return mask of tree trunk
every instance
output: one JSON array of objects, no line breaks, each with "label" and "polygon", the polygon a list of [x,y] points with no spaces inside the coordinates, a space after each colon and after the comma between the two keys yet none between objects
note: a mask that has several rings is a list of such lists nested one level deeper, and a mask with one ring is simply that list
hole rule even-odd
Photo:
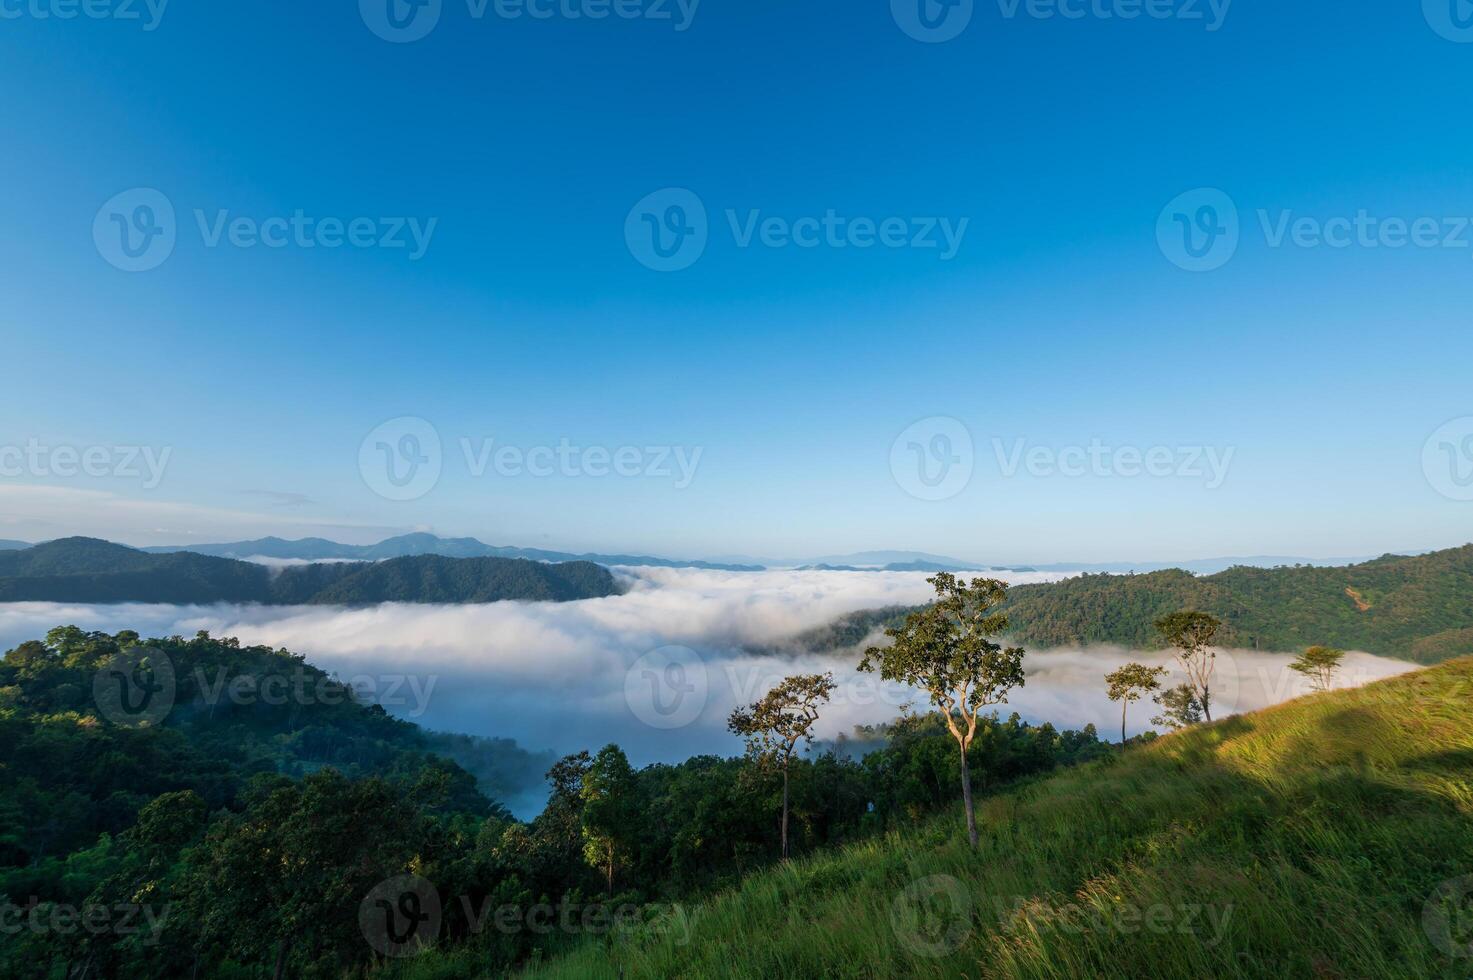
[{"label": "tree trunk", "polygon": [[273,976],[275,980],[284,980],[286,973],[288,946],[286,938],[283,938],[279,941],[277,954]]},{"label": "tree trunk", "polygon": [[614,846],[611,839],[608,846],[607,875],[607,894],[611,897],[614,881]]},{"label": "tree trunk", "polygon": [[1205,720],[1210,723],[1213,720],[1210,712],[1210,696],[1209,691],[1204,685],[1201,700]]},{"label": "tree trunk", "polygon": [[975,849],[978,843],[969,768],[966,749],[963,745],[961,749],[961,778],[967,827],[970,845]]},{"label": "tree trunk", "polygon": [[788,832],[789,806],[789,772],[787,759],[785,760],[783,770],[783,793],[781,827],[781,850],[783,859],[787,860],[789,855]]},{"label": "tree trunk", "polygon": [[1126,711],[1127,703],[1122,700],[1122,738],[1121,742],[1122,752],[1124,752],[1126,744]]}]

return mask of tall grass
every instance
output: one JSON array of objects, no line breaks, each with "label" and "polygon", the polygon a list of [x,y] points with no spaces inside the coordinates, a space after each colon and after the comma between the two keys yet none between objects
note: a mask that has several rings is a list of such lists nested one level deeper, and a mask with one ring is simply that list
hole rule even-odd
[{"label": "tall grass", "polygon": [[[1305,697],[1278,707],[1170,736],[1116,758],[1066,771],[986,799],[979,808],[980,847],[968,849],[959,810],[888,836],[755,875],[733,890],[688,908],[662,927],[593,940],[525,971],[536,978],[656,977],[703,978],[979,978],[1468,977],[1473,959],[1451,955],[1471,935],[1459,929],[1458,909],[1430,899],[1440,884],[1473,871],[1473,658],[1353,690]],[[404,976],[472,976],[474,972],[441,973],[429,960],[406,969]]]}]

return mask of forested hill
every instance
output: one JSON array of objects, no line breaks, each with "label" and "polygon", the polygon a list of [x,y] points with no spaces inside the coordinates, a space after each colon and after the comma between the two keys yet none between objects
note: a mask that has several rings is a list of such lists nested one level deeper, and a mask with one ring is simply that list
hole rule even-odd
[{"label": "forested hill", "polygon": [[1304,566],[1264,569],[1241,566],[1202,578],[1177,570],[1130,576],[1089,575],[1052,584],[1023,586],[1011,590],[1008,611],[1016,637],[1042,647],[1102,641],[1150,649],[1162,645],[1152,623],[1159,615],[1182,609],[1200,609],[1222,618],[1228,627],[1227,644],[1288,652],[1317,643],[1431,663],[1473,651],[1473,544],[1463,547],[1415,557],[1389,556],[1356,565],[1329,568]]},{"label": "forested hill", "polygon": [[395,601],[419,603],[472,603],[513,599],[563,601],[617,594],[618,587],[608,569],[586,561],[551,564],[522,559],[410,556],[373,563],[316,564],[277,569],[238,560],[188,553],[152,554],[93,538],[66,538],[22,550],[0,551],[0,601],[110,602],[312,604],[356,605]]},{"label": "forested hill", "polygon": [[[1010,590],[1006,607],[1014,640],[1038,648],[1109,642],[1139,649],[1157,649],[1163,644],[1153,625],[1158,616],[1183,609],[1199,609],[1224,620],[1223,644],[1276,651],[1293,651],[1318,643],[1430,664],[1473,652],[1473,545],[1415,557],[1389,556],[1354,565],[1338,567],[1293,566],[1268,569],[1240,566],[1201,578],[1177,569],[1134,575],[1093,574],[1053,583],[1016,586]],[[797,639],[797,645],[820,650],[860,644],[878,627],[898,622],[907,610],[892,608],[851,615]]]}]

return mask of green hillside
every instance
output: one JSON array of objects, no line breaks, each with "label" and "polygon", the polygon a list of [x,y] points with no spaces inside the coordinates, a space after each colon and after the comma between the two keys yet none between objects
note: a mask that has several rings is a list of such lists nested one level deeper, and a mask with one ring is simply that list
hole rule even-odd
[{"label": "green hillside", "polygon": [[472,603],[514,599],[564,601],[616,594],[618,588],[608,569],[590,562],[551,563],[494,557],[452,558],[433,555],[408,556],[377,562],[326,563],[275,569],[249,562],[186,552],[154,554],[95,539],[71,537],[16,551],[0,551],[0,602],[31,601],[115,603],[132,601],[183,604],[229,603],[358,605],[393,601],[423,603]]},{"label": "green hillside", "polygon": [[[1473,660],[1465,659],[1356,690],[1315,696],[1160,739],[1117,760],[1090,763],[987,798],[979,810],[980,848],[970,852],[958,813],[933,819],[906,832],[809,858],[750,877],[737,888],[685,909],[674,924],[583,947],[528,973],[538,978],[651,977],[713,978],[888,977],[984,978],[1467,977],[1470,924],[1462,901],[1442,901],[1440,886],[1456,893],[1473,867]],[[455,976],[408,967],[402,976]]]},{"label": "green hillside", "polygon": [[1048,585],[1021,586],[1011,590],[1008,611],[1017,637],[1027,645],[1055,646],[1085,642],[1112,642],[1136,647],[1157,648],[1161,642],[1152,625],[1157,616],[1187,607],[1217,614],[1229,627],[1226,643],[1272,650],[1295,650],[1315,643],[1431,662],[1473,652],[1473,545],[1414,557],[1389,556],[1349,567],[1292,567],[1264,569],[1241,566],[1200,578],[1177,570],[1130,576],[1089,575]]},{"label": "green hillside", "polygon": [[[1177,569],[1134,575],[1090,574],[1053,583],[1013,586],[1006,602],[1013,638],[1032,649],[1109,642],[1137,649],[1159,649],[1163,643],[1153,624],[1157,617],[1187,608],[1212,613],[1226,623],[1221,639],[1224,644],[1275,651],[1295,651],[1318,643],[1429,664],[1473,653],[1473,545],[1413,557],[1389,556],[1356,565],[1336,567],[1289,566],[1269,569],[1239,566],[1205,577]],[[888,608],[849,615],[792,640],[793,645],[823,651],[860,644],[875,629],[901,621],[907,609]]]}]

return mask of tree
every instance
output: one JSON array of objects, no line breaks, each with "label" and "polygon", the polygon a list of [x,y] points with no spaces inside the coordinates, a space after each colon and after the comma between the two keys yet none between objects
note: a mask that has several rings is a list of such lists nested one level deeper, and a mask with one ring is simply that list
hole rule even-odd
[{"label": "tree", "polygon": [[1182,684],[1164,691],[1153,697],[1153,701],[1162,709],[1162,714],[1152,718],[1152,724],[1168,726],[1174,729],[1184,728],[1198,723],[1202,720],[1201,707],[1191,686],[1187,684]]},{"label": "tree", "polygon": [[1118,701],[1122,703],[1121,747],[1123,752],[1126,741],[1126,713],[1129,703],[1138,700],[1144,695],[1161,689],[1160,678],[1167,674],[1166,669],[1161,667],[1150,667],[1132,662],[1105,676],[1108,687],[1108,696],[1111,701]]},{"label": "tree", "polygon": [[1292,669],[1308,677],[1313,688],[1318,691],[1325,691],[1331,687],[1334,673],[1339,667],[1346,651],[1325,646],[1310,646],[1287,666]]},{"label": "tree", "polygon": [[1222,625],[1221,621],[1209,614],[1196,611],[1183,611],[1161,617],[1155,621],[1155,628],[1176,651],[1177,658],[1187,673],[1189,685],[1207,721],[1211,722],[1210,703],[1210,685],[1215,664],[1215,651],[1211,648],[1216,635]]},{"label": "tree", "polygon": [[732,732],[746,738],[749,752],[760,764],[779,763],[783,777],[781,832],[781,852],[784,859],[789,857],[788,829],[790,798],[790,763],[797,744],[801,740],[808,744],[812,742],[811,730],[817,719],[819,706],[827,702],[836,686],[831,673],[792,676],[785,679],[755,703],[732,712],[727,725]]},{"label": "tree", "polygon": [[590,863],[605,870],[608,895],[612,895],[616,863],[630,854],[638,826],[640,811],[636,795],[635,774],[624,752],[616,744],[610,744],[598,752],[582,776],[581,783],[583,834],[585,841],[585,854]]},{"label": "tree", "polygon": [[360,930],[357,903],[381,880],[407,872],[425,858],[428,823],[402,788],[376,777],[354,781],[329,767],[295,782],[275,775],[264,777],[243,811],[213,822],[203,843],[187,853],[186,906],[200,924],[203,943],[242,963],[270,967],[272,977],[319,975],[356,966],[371,954]]},{"label": "tree", "polygon": [[1006,703],[1009,691],[1024,684],[1023,648],[1004,648],[988,638],[1008,629],[1007,616],[997,610],[1006,597],[1008,585],[996,579],[974,578],[969,585],[945,571],[928,580],[935,588],[939,599],[932,605],[910,613],[901,625],[885,630],[893,642],[887,647],[870,647],[858,667],[863,671],[879,670],[882,679],[900,682],[926,690],[960,749],[962,787],[969,841],[975,848],[977,837],[967,754],[976,732],[978,716],[984,706]]}]

